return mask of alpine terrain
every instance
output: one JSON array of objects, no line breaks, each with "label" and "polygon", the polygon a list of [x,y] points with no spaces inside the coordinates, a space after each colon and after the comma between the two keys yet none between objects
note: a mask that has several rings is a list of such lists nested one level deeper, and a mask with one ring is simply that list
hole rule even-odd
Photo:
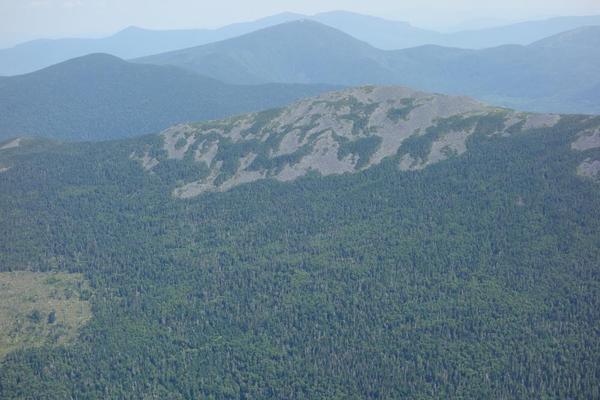
[{"label": "alpine terrain", "polygon": [[0,399],[94,399],[98,398],[225,399],[276,398],[294,399],[489,398],[600,398],[600,116],[528,113],[487,105],[473,99],[387,86],[362,86],[305,98],[280,108],[207,121],[174,124],[160,133],[102,142],[58,142],[44,138],[14,137],[0,142],[0,317],[0,372]]}]

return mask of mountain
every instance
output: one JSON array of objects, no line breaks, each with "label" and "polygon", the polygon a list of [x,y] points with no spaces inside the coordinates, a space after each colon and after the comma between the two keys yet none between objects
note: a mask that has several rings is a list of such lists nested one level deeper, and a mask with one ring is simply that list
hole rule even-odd
[{"label": "mountain", "polygon": [[49,39],[42,39],[26,42],[10,48],[0,50],[0,75],[15,75],[31,72],[74,58],[94,53],[107,53],[125,59],[133,58],[204,44],[237,36],[270,26],[298,19],[300,15],[289,13],[283,13],[251,22],[233,24],[217,29],[150,30],[137,27],[129,27],[109,37],[96,39],[81,38]]},{"label": "mountain", "polygon": [[595,26],[600,25],[600,15],[594,15],[590,16],[580,16],[558,17],[534,21],[528,21],[490,28],[456,32],[446,35],[445,38],[435,43],[439,45],[474,49],[480,49],[510,44],[526,45],[560,33],[588,26]]},{"label": "mountain", "polygon": [[243,84],[271,82],[336,82],[342,84],[351,84],[363,83],[373,75],[382,74],[381,81],[392,79],[393,75],[385,65],[385,53],[357,40],[342,32],[319,23],[303,20],[278,25],[232,39],[206,45],[147,57],[135,60],[137,62],[162,65],[174,65],[225,81]]},{"label": "mountain", "polygon": [[527,45],[547,37],[586,26],[600,25],[600,15],[586,16],[558,17],[541,20],[528,21],[489,28],[443,33],[417,28],[407,23],[343,11],[333,11],[304,18],[319,22],[342,31],[377,48],[389,50],[402,49],[427,45],[433,45],[471,49],[481,49],[510,44]]},{"label": "mountain", "polygon": [[531,114],[490,107],[469,98],[424,93],[401,87],[362,87],[322,95],[318,97],[300,101],[286,108],[239,116],[224,120],[174,126],[161,133],[163,143],[132,153],[131,158],[139,161],[144,169],[151,171],[160,168],[162,162],[170,160],[194,160],[193,164],[201,165],[198,179],[180,184],[173,192],[174,197],[189,198],[208,192],[224,192],[240,185],[267,179],[290,182],[314,172],[322,176],[357,173],[378,165],[389,158],[396,159],[401,170],[419,170],[464,153],[472,136],[514,134],[518,131],[554,127],[562,118],[557,114]]},{"label": "mountain", "polygon": [[473,100],[395,88],[364,87],[303,100],[283,109],[224,120],[174,127],[158,135],[92,143],[59,143],[35,138],[0,143],[0,278],[1,283],[0,392],[1,399],[46,398],[287,398],[468,398],[596,398],[597,393],[600,305],[600,117],[532,114],[490,107]]},{"label": "mountain", "polygon": [[73,140],[101,140],[157,132],[169,126],[180,122],[219,118],[239,113],[264,109],[283,105],[300,98],[331,90],[334,86],[316,85],[296,85],[274,84],[254,86],[243,86],[227,84],[173,67],[146,65],[129,63],[113,56],[102,54],[96,54],[74,59],[30,74],[0,79],[0,138],[8,138],[16,136],[40,136]]},{"label": "mountain", "polygon": [[96,39],[71,38],[50,40],[43,39],[26,42],[10,48],[0,50],[0,75],[15,75],[31,72],[73,58],[93,53],[108,53],[126,59],[136,58],[210,43],[235,37],[278,24],[305,19],[325,24],[340,30],[377,48],[391,50],[427,45],[435,45],[474,49],[510,44],[526,45],[545,37],[569,30],[589,25],[600,25],[600,16],[562,17],[539,21],[533,21],[486,29],[464,31],[446,34],[434,31],[417,28],[405,22],[396,21],[344,11],[332,11],[309,16],[295,13],[282,13],[250,22],[232,24],[216,29],[151,30],[134,27],[129,27],[109,37]]},{"label": "mountain", "polygon": [[[517,46],[504,46],[484,50],[464,56],[462,60],[456,60],[446,64],[446,68],[451,71],[448,75],[460,72],[464,80],[446,86],[453,92],[460,90],[459,86],[471,84],[466,93],[497,104],[537,110],[545,110],[578,113],[600,113],[600,93],[591,93],[589,88],[598,85],[596,76],[600,71],[600,53],[593,50],[600,44],[600,26],[591,26],[565,32],[523,47]],[[469,77],[474,78],[474,82],[469,81]]]},{"label": "mountain", "polygon": [[232,83],[263,83],[267,82],[324,83],[347,85],[378,84],[402,84],[426,90],[468,95],[499,105],[538,111],[600,113],[600,94],[590,94],[581,99],[581,93],[600,81],[600,56],[595,46],[600,36],[600,27],[586,27],[560,34],[526,46],[511,45],[481,50],[466,50],[433,46],[426,46],[396,51],[379,50],[340,31],[312,21],[299,21],[279,25],[217,43],[141,58],[137,62],[176,66]]},{"label": "mountain", "polygon": [[438,44],[443,41],[446,35],[435,31],[418,28],[411,25],[407,22],[397,21],[371,16],[344,11],[332,11],[304,17],[303,19],[310,20],[324,24],[344,32],[379,49],[398,49],[414,47],[427,44]]}]

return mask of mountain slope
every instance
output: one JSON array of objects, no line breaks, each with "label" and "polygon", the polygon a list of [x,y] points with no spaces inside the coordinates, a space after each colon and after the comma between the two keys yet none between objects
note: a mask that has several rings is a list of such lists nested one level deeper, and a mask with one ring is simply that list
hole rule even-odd
[{"label": "mountain slope", "polygon": [[400,87],[363,87],[323,95],[295,103],[286,108],[239,116],[226,120],[174,126],[163,132],[159,144],[134,151],[130,156],[148,171],[159,171],[163,162],[188,160],[197,175],[188,181],[184,179],[172,194],[179,198],[190,198],[209,192],[224,192],[240,185],[267,179],[289,182],[313,173],[325,176],[360,172],[390,160],[396,160],[400,170],[419,170],[466,152],[468,143],[473,136],[502,136],[532,129],[551,128],[560,122],[561,116],[553,114],[527,114],[487,106],[472,99],[430,94]]},{"label": "mountain slope", "polygon": [[70,38],[50,40],[44,39],[31,41],[6,49],[0,49],[0,75],[16,75],[30,72],[74,58],[93,53],[108,53],[124,59],[139,57],[208,43],[233,37],[254,31],[266,27],[298,19],[300,15],[285,13],[261,19],[253,22],[233,24],[219,29],[157,30],[151,30],[134,27],[129,27],[109,37],[97,39]]},{"label": "mountain slope", "polygon": [[335,11],[304,17],[308,19],[322,23],[342,31],[377,48],[389,50],[401,49],[426,45],[433,45],[471,49],[481,49],[509,44],[528,45],[538,40],[564,32],[586,26],[600,25],[600,15],[590,16],[558,17],[534,21],[528,21],[490,28],[444,33],[416,28],[407,23],[342,11]]},{"label": "mountain slope", "polygon": [[0,79],[0,138],[20,136],[43,136],[63,139],[98,140],[157,132],[175,123],[218,118],[238,113],[258,110],[283,105],[300,98],[320,93],[331,88],[326,86],[280,85],[240,86],[226,84],[172,67],[132,64],[112,56],[97,54],[68,61],[31,74]]},{"label": "mountain slope", "polygon": [[436,44],[447,46],[476,49],[480,49],[510,44],[528,45],[532,43],[560,33],[588,26],[595,26],[600,25],[600,15],[587,16],[558,17],[535,21],[529,21],[491,28],[465,31],[452,33],[446,36]]},{"label": "mountain slope", "polygon": [[435,31],[418,28],[413,26],[406,22],[392,20],[344,11],[332,11],[304,17],[304,19],[310,20],[324,24],[344,32],[379,49],[400,49],[414,47],[429,44],[440,44],[444,39],[446,35]]},{"label": "mountain slope", "polygon": [[0,49],[0,75],[13,75],[27,73],[73,58],[92,53],[108,53],[126,59],[146,56],[220,41],[286,22],[308,19],[325,24],[345,32],[380,49],[400,49],[425,45],[434,45],[477,49],[509,44],[517,44],[526,45],[551,35],[589,25],[600,25],[600,16],[562,17],[539,21],[531,21],[494,28],[458,32],[446,34],[414,27],[407,23],[343,11],[332,11],[309,16],[295,13],[283,13],[250,22],[231,24],[218,29],[152,30],[130,27],[106,38],[94,39],[73,38],[50,40],[35,40],[5,49]]},{"label": "mountain slope", "polygon": [[[600,113],[600,94],[589,93],[590,86],[598,85],[600,69],[600,54],[595,50],[600,40],[600,27],[586,27],[559,34],[527,46],[504,46],[476,51],[457,53],[440,60],[434,73],[424,74],[428,81],[423,88],[430,90],[435,89],[451,93],[464,93],[495,104],[529,110],[582,113]],[[423,68],[427,62],[422,62]],[[435,52],[443,55],[442,51]]]},{"label": "mountain slope", "polygon": [[146,57],[134,61],[162,65],[174,65],[225,81],[240,83],[289,82],[333,82],[351,84],[362,82],[366,76],[381,74],[384,79],[392,77],[391,72],[381,65],[384,61],[384,53],[337,30],[315,22],[304,20],[279,25],[228,40],[207,45]]},{"label": "mountain slope", "polygon": [[290,82],[313,83],[328,83],[346,85],[377,84],[402,84],[426,90],[469,95],[497,104],[538,111],[600,112],[600,103],[591,99],[580,101],[578,95],[600,81],[600,57],[594,46],[600,37],[600,27],[588,27],[561,34],[527,46],[504,46],[478,51],[428,46],[396,51],[381,51],[330,27],[310,21],[302,21],[283,24],[236,38],[216,43],[138,59],[138,62],[178,66],[226,81],[238,83]]},{"label": "mountain slope", "polygon": [[[600,164],[600,117],[522,114],[487,107],[472,100],[421,93],[401,88],[362,88],[301,102],[283,111],[244,117],[257,129],[221,130],[230,120],[201,125],[166,146],[169,133],[101,143],[50,143],[32,139],[0,144],[0,164],[7,168],[0,175],[0,244],[0,274],[36,273],[53,297],[88,302],[92,315],[66,344],[49,335],[43,347],[21,346],[0,361],[0,399],[43,398],[286,398],[466,398],[597,398],[600,300],[600,182],[589,173]],[[388,120],[389,138],[403,139],[401,145],[389,142],[382,148],[394,154],[366,168],[328,175],[321,160],[314,163],[319,170],[285,182],[269,178],[183,200],[173,194],[181,185],[201,178],[220,162],[235,174],[249,161],[248,152],[294,149],[297,137],[332,138],[341,145],[335,159],[372,159],[384,129],[371,130]],[[41,278],[52,271],[78,273],[82,293],[59,288],[56,279]],[[207,164],[209,153],[193,154],[206,139],[220,143],[213,162]],[[281,166],[294,163],[309,154],[333,154],[310,147],[290,154]],[[431,160],[432,153],[448,157],[426,165],[401,163],[405,155]],[[41,322],[50,333],[60,327],[27,313],[21,317],[29,326]],[[275,159],[256,157],[252,167],[276,171]],[[160,162],[149,171],[138,161],[146,152]],[[291,121],[290,131],[275,123]],[[248,136],[259,132],[266,142]],[[214,183],[223,189],[224,175]],[[464,132],[476,128],[464,141]]]}]

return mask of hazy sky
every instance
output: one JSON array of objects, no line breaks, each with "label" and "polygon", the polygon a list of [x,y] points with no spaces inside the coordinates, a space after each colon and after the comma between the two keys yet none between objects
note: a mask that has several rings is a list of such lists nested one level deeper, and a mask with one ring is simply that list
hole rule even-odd
[{"label": "hazy sky", "polygon": [[288,11],[309,14],[340,9],[411,22],[413,25],[442,29],[470,21],[496,23],[563,15],[579,15],[600,14],[600,0],[356,0],[214,0],[210,1],[198,0],[0,0],[0,46],[40,37],[93,36],[111,33],[131,25],[159,29],[172,28],[215,27],[235,22],[250,20],[277,13]]}]

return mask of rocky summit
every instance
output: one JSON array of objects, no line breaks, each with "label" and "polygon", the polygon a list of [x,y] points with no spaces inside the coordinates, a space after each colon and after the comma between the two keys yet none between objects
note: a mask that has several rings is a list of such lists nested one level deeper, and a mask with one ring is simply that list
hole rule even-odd
[{"label": "rocky summit", "polygon": [[[243,115],[223,120],[173,126],[161,133],[160,145],[148,146],[131,154],[131,158],[139,161],[143,168],[150,172],[165,160],[185,160],[204,166],[196,179],[182,184],[174,190],[173,195],[179,198],[190,198],[209,192],[223,192],[243,184],[265,179],[273,179],[286,182],[295,180],[313,172],[324,176],[362,171],[387,159],[392,159],[402,171],[418,170],[468,151],[468,138],[477,134],[506,136],[533,129],[554,126],[562,117],[554,114],[534,114],[487,106],[469,98],[426,93],[402,87],[361,87],[326,94],[300,101],[285,108]],[[581,144],[574,144],[574,148],[585,146],[592,139],[581,139]]]}]

